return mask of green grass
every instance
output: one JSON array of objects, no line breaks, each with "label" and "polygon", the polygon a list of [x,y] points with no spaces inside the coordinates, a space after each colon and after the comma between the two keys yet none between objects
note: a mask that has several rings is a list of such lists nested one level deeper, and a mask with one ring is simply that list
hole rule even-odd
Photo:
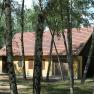
[{"label": "green grass", "polygon": [[[51,81],[47,82],[43,81],[41,84],[41,94],[69,94],[69,90],[70,92],[69,87],[69,81],[62,81],[58,80],[60,81]],[[94,86],[94,81],[92,80],[86,80],[85,84],[82,85],[80,82],[80,80],[75,80],[74,87],[74,94],[92,94],[92,93]],[[20,94],[32,94],[32,80],[31,79],[25,80],[17,78],[18,92]],[[8,93],[9,91],[9,87],[7,88],[4,87],[4,88],[1,87],[5,86],[9,86],[9,81],[8,79],[1,79],[0,82],[1,88],[3,89],[0,89],[0,94],[7,94],[11,94],[9,93]],[[6,91],[8,92],[6,93],[5,91]]]},{"label": "green grass", "polygon": [[[42,82],[41,88],[42,86],[41,94],[69,94],[69,82],[67,81],[57,81],[53,82]],[[88,80],[84,83],[86,84],[81,85],[80,80],[75,80],[74,89],[74,94],[92,94],[92,93],[94,86],[94,82],[92,80]],[[30,80],[30,79],[25,81],[21,79],[18,79],[17,81],[18,85],[22,85],[27,87],[23,89],[23,88],[18,90],[19,92],[19,94],[32,94],[32,80]]]},{"label": "green grass", "polygon": [[[47,93],[44,94],[69,94],[69,82],[65,81],[66,82],[61,81],[60,82],[52,83],[54,84],[47,85],[46,90]],[[80,81],[76,81],[74,87],[74,94],[92,94],[93,84],[91,81],[87,82],[83,85],[80,84]]]}]

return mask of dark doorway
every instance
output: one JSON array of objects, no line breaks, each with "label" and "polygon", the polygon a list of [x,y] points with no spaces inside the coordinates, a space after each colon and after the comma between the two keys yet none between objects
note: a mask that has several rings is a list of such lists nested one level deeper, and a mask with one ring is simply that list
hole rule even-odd
[{"label": "dark doorway", "polygon": [[91,60],[89,68],[87,74],[88,79],[89,78],[93,78],[94,74],[94,57],[92,57]]},{"label": "dark doorway", "polygon": [[[90,63],[86,77],[89,78],[93,78],[94,74],[94,57],[92,57]],[[88,57],[84,57],[83,60],[83,67],[82,68],[84,73],[84,71],[87,60]]]},{"label": "dark doorway", "polygon": [[4,58],[3,56],[2,61],[3,61],[2,64],[2,72],[4,73],[8,73],[8,65],[6,61],[7,61],[5,56]]},{"label": "dark doorway", "polygon": [[[54,74],[54,76],[61,76],[61,72],[62,72],[62,75],[63,75],[64,79],[66,79],[68,77],[68,64],[66,63],[67,62],[66,59],[67,59],[66,55],[65,56],[59,55],[59,60],[60,60],[60,62],[58,60],[57,56],[53,56],[52,60],[53,60],[53,65],[54,67],[53,67],[53,74]],[[61,66],[61,69],[60,69],[60,66]],[[62,70],[62,71],[61,71]]]}]

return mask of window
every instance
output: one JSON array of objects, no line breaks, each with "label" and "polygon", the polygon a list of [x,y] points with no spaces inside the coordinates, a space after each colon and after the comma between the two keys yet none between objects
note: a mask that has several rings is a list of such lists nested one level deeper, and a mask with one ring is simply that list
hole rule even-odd
[{"label": "window", "polygon": [[45,69],[45,60],[43,60],[42,63],[42,69]]},{"label": "window", "polygon": [[[63,63],[67,63],[67,57],[65,56],[59,56],[60,62]],[[54,56],[52,59],[54,63],[58,63],[58,59],[57,56]]]},{"label": "window", "polygon": [[[33,69],[34,67],[34,63],[33,59],[30,59],[28,63],[28,69]],[[45,60],[43,60],[42,63],[42,69],[45,69]]]},{"label": "window", "polygon": [[34,64],[33,63],[33,59],[30,59],[28,63],[28,69],[33,69]]}]

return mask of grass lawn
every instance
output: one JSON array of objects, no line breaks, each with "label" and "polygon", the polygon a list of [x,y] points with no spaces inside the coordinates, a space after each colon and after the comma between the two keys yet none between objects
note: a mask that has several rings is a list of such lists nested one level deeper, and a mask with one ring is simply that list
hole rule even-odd
[{"label": "grass lawn", "polygon": [[[53,81],[45,82],[43,80],[41,87],[42,87],[41,94],[69,94],[69,81],[63,81],[57,80],[59,81],[51,80]],[[92,93],[94,86],[94,81],[92,80],[88,80],[90,79],[86,80],[85,84],[81,85],[80,80],[75,80],[74,89],[74,94],[92,94]],[[18,93],[21,94],[32,94],[32,80],[30,79],[26,80],[20,79],[22,78],[17,78],[17,83]],[[8,77],[5,76],[4,78],[1,74],[0,79],[0,94],[10,94],[9,80]]]},{"label": "grass lawn", "polygon": [[[42,89],[41,94],[69,94],[69,82],[67,81],[53,81],[55,82],[49,81],[51,82],[42,82]],[[84,83],[86,84],[81,85],[80,82],[80,80],[75,80],[74,89],[74,94],[92,94],[92,91],[94,87],[94,81],[90,80],[88,80]],[[21,79],[18,79],[17,82],[17,84],[22,86],[22,88],[18,89],[19,94],[32,94],[32,80],[27,80],[25,81]]]}]

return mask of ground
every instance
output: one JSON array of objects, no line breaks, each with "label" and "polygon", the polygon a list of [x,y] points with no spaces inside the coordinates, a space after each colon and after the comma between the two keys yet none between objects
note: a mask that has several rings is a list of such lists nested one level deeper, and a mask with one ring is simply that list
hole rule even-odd
[{"label": "ground", "polygon": [[[43,81],[42,84],[42,89],[41,94],[69,94],[69,81],[52,80],[51,80],[48,82]],[[75,80],[74,90],[74,94],[92,94],[92,91],[94,87],[94,81],[89,79],[89,80],[86,81],[84,85],[81,85],[80,80]],[[25,81],[21,78],[17,78],[17,82],[18,92],[20,94],[32,94],[32,82],[31,78],[27,78],[29,79]],[[0,75],[0,94],[10,94],[9,87],[9,83],[8,76],[6,75]]]}]

